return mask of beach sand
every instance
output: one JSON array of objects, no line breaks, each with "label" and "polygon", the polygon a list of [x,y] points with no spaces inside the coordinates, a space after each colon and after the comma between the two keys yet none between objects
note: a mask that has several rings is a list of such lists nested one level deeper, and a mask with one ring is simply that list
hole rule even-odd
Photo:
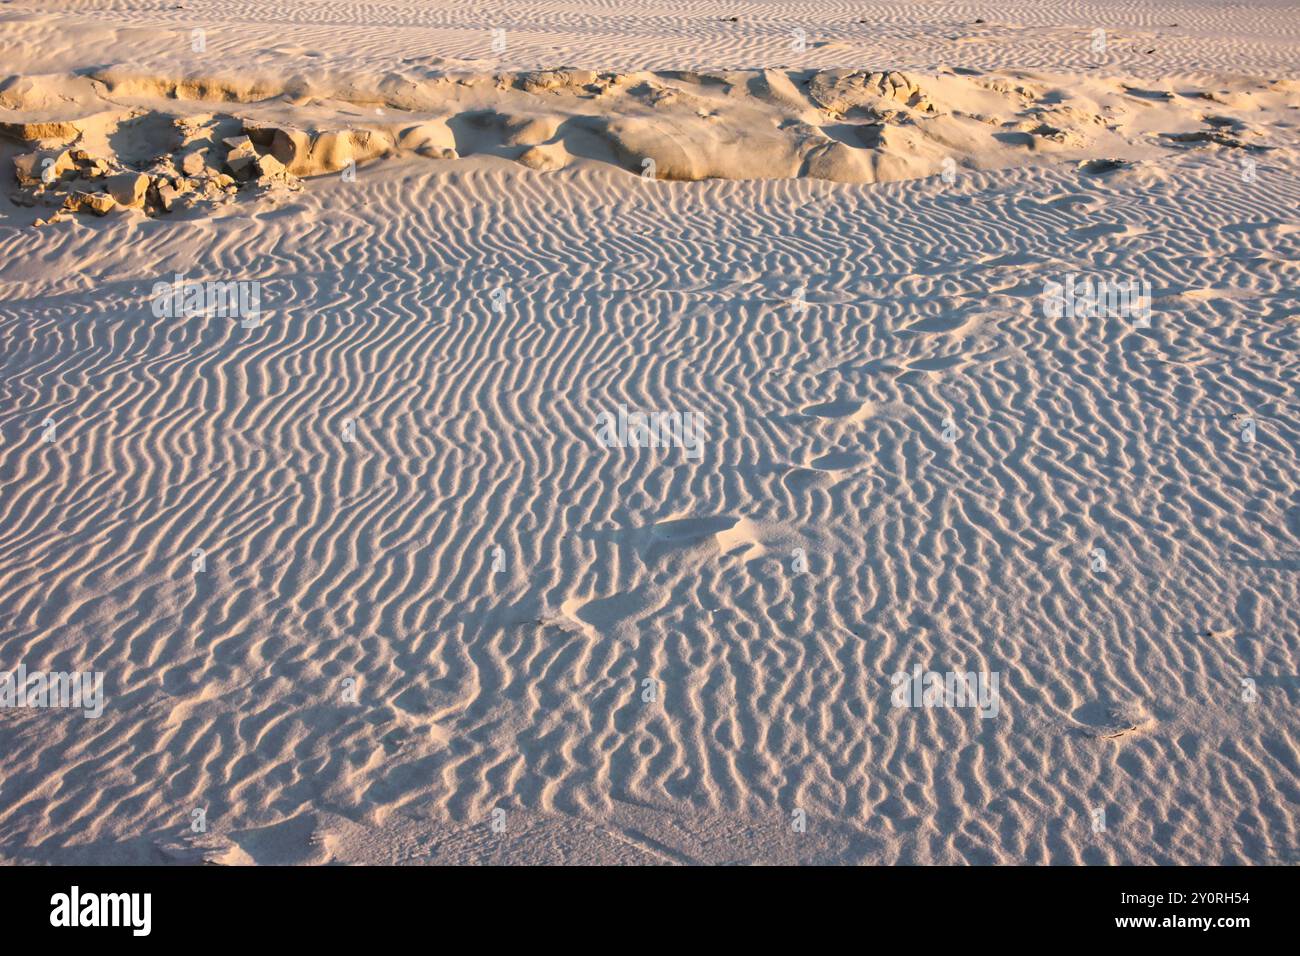
[{"label": "beach sand", "polygon": [[0,671],[102,674],[102,711],[11,702],[0,708],[0,861],[11,863],[535,863],[1280,864],[1300,860],[1300,477],[1300,265],[1300,14],[1290,2],[650,2],[539,0],[524,3],[13,0],[0,9],[0,630]]}]

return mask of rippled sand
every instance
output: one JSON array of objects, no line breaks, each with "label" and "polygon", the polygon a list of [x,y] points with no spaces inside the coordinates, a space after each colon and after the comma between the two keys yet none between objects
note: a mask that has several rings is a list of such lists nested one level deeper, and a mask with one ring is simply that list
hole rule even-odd
[{"label": "rippled sand", "polygon": [[[75,708],[0,708],[0,858],[7,862],[1296,863],[1300,593],[1298,136],[1300,15],[1290,3],[724,3],[282,3],[16,2],[0,8],[0,121],[11,134],[0,154],[0,670],[102,672],[103,714],[88,720]],[[14,156],[62,148],[16,136],[66,133],[123,170],[192,151],[212,132],[214,174],[245,127],[280,149],[287,174],[161,208],[57,215],[11,177]],[[1151,317],[1050,315],[1042,291],[1070,277],[1147,282]],[[896,676],[917,670],[997,677],[990,707],[898,706]],[[176,280],[258,283],[259,321],[155,307]],[[621,410],[688,418],[670,448],[606,447]],[[861,94],[854,76],[897,72],[929,101]]]}]

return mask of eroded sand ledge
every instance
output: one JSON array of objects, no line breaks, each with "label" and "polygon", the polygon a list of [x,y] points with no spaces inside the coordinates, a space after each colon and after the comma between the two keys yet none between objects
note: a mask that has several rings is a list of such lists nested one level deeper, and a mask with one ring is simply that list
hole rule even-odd
[{"label": "eroded sand ledge", "polygon": [[1218,84],[1172,80],[1157,87],[1134,79],[946,70],[935,74],[833,70],[606,72],[572,69],[484,73],[392,72],[379,77],[323,74],[314,79],[210,74],[169,77],[113,66],[79,75],[13,77],[0,86],[0,132],[30,150],[15,158],[18,203],[103,214],[125,206],[156,213],[231,200],[244,182],[262,189],[297,189],[301,178],[354,170],[356,164],[403,153],[450,161],[473,154],[500,156],[546,172],[580,161],[612,163],[647,178],[673,180],[814,178],[851,184],[923,178],[968,169],[993,169],[1066,161],[1084,162],[1091,169],[1152,157],[1165,150],[1204,146],[1260,151],[1273,148],[1266,131],[1283,112],[1300,107],[1300,82],[1234,78]]}]

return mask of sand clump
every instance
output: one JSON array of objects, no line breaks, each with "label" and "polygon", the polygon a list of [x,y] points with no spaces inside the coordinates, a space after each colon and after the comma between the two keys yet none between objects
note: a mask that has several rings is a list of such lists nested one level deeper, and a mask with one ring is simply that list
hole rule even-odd
[{"label": "sand clump", "polygon": [[146,146],[145,155],[123,156],[113,148],[111,138],[88,124],[76,129],[70,146],[50,145],[48,139],[26,143],[39,148],[18,155],[12,160],[17,189],[10,192],[10,199],[20,206],[53,208],[55,213],[37,225],[63,221],[72,213],[89,213],[97,216],[134,211],[151,216],[174,211],[229,203],[243,185],[263,191],[301,189],[300,183],[271,153],[259,153],[248,136],[219,137],[215,134],[222,123],[211,117],[171,117],[171,135],[153,139],[157,152]]}]

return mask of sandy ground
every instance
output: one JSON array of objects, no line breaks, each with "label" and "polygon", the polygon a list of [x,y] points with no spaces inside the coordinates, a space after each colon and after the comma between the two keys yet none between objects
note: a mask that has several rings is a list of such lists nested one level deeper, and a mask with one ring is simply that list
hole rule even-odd
[{"label": "sandy ground", "polygon": [[[18,0],[0,5],[0,362],[0,671],[102,673],[102,708],[0,707],[0,860],[11,863],[1297,863],[1300,789],[1300,482],[1298,478],[1300,15],[1290,3],[903,3],[779,2],[285,3]],[[1145,282],[1150,316],[1052,312],[1043,291],[1071,277]],[[157,306],[183,280],[256,284],[256,317]],[[982,708],[897,688],[915,670],[997,680]],[[670,447],[619,447],[619,409],[679,415]],[[88,209],[109,177],[139,208]]]}]

